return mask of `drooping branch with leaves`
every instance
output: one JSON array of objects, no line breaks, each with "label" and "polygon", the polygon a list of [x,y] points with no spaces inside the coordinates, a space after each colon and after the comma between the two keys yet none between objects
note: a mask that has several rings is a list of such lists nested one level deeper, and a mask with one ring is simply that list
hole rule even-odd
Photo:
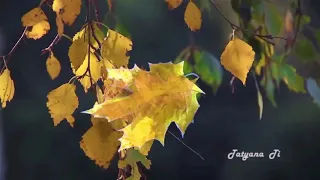
[{"label": "drooping branch with leaves", "polygon": [[[300,0],[292,1],[284,19],[278,14],[275,5],[266,0],[231,1],[233,9],[239,16],[239,24],[230,21],[224,14],[217,3],[212,0],[201,0],[203,8],[199,8],[198,1],[194,0],[187,1],[184,18],[186,24],[192,32],[200,30],[202,23],[202,14],[208,9],[216,10],[230,26],[231,37],[222,54],[219,62],[208,53],[192,42],[179,55],[173,62],[150,64],[149,71],[142,69],[136,66],[128,68],[130,57],[127,53],[132,50],[133,42],[122,34],[99,21],[99,12],[96,0],[42,0],[39,6],[26,13],[21,19],[24,28],[23,33],[9,53],[1,57],[0,88],[0,98],[3,109],[13,99],[15,91],[14,81],[10,75],[9,64],[12,55],[24,38],[38,40],[49,32],[52,25],[57,26],[56,37],[40,53],[48,55],[46,66],[48,73],[52,80],[56,79],[59,75],[61,70],[61,64],[54,54],[53,47],[60,42],[60,38],[67,38],[71,43],[68,53],[71,68],[74,76],[58,87],[48,93],[47,106],[55,127],[65,119],[72,127],[76,121],[73,115],[79,104],[79,99],[76,93],[76,88],[83,88],[84,92],[95,94],[96,101],[90,110],[80,110],[90,115],[92,126],[82,137],[80,146],[84,153],[98,165],[104,168],[108,168],[112,159],[117,158],[119,171],[118,179],[135,179],[146,178],[141,171],[145,168],[150,169],[151,162],[147,156],[154,142],[157,141],[164,145],[165,136],[170,124],[174,122],[183,135],[194,120],[194,115],[200,106],[198,102],[199,94],[205,94],[195,83],[199,79],[212,86],[214,93],[222,82],[222,66],[234,76],[229,83],[234,86],[233,82],[238,78],[244,86],[248,75],[252,75],[255,79],[261,120],[263,108],[263,102],[260,88],[263,88],[269,100],[275,105],[274,92],[282,80],[290,90],[300,93],[306,93],[306,87],[312,97],[319,98],[319,87],[314,79],[306,79],[298,74],[295,67],[287,62],[288,57],[295,52],[300,57],[306,54],[300,48],[313,48],[312,42],[302,35],[301,30],[306,27],[310,21],[309,17],[303,14]],[[86,19],[80,30],[71,37],[64,32],[64,27],[73,25],[81,10],[84,5]],[[48,18],[43,10],[43,6],[49,6],[56,15],[56,24],[49,24]],[[172,11],[183,4],[183,0],[163,0]],[[283,50],[276,53],[274,45],[283,43]],[[108,0],[107,4],[111,13],[114,1]],[[319,56],[317,51],[311,51],[314,55],[311,59]],[[257,82],[256,76],[261,76],[261,83]],[[316,29],[310,28],[313,32],[318,33]],[[242,8],[245,1],[246,7]],[[320,99],[315,99],[318,104]]]}]

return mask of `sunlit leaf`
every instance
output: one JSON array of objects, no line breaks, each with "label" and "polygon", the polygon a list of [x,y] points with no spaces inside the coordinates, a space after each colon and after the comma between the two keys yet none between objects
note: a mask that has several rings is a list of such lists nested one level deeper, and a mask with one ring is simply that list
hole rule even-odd
[{"label": "sunlit leaf", "polygon": [[[84,76],[80,79],[80,83],[83,85],[84,89],[84,90],[86,93],[91,86],[91,84],[95,84],[101,76],[102,62],[100,61],[98,61],[97,57],[92,53],[90,53],[90,58],[89,60],[89,55],[86,55],[82,65],[78,68],[75,74],[77,76]],[[87,68],[90,67],[89,69]]]},{"label": "sunlit leaf", "polygon": [[133,84],[130,88],[132,93],[126,96],[111,99],[100,104],[96,104],[92,109],[87,111],[87,113],[97,116],[106,118],[110,121],[115,121],[127,117],[132,117],[132,123],[121,130],[125,133],[120,139],[121,144],[120,149],[127,149],[134,147],[141,149],[146,142],[156,139],[163,144],[166,131],[171,122],[175,122],[179,128],[182,134],[184,134],[188,126],[193,120],[194,115],[199,106],[196,96],[199,93],[203,93],[193,82],[183,76],[183,62],[178,64],[166,63],[154,64],[150,64],[150,72],[138,69],[132,75],[134,80]]},{"label": "sunlit leaf", "polygon": [[229,42],[225,48],[225,49],[221,56],[221,63],[224,67],[224,68],[230,72],[236,77],[242,81],[243,85],[245,85],[246,81],[247,75],[253,63],[255,55],[255,52],[253,51],[251,46],[245,42],[239,39],[234,39]]},{"label": "sunlit leaf", "polygon": [[76,87],[75,85],[66,83],[53,90],[49,93],[47,97],[48,97],[47,106],[51,115],[51,118],[53,118],[54,126],[56,126],[64,119],[66,119],[69,123],[72,128],[75,120],[73,116],[72,115],[75,110],[78,106],[79,104],[77,95],[75,93]]},{"label": "sunlit leaf", "polygon": [[128,51],[132,51],[132,41],[129,39],[120,34],[115,31],[109,29],[107,38],[102,42],[101,54],[103,58],[108,60],[117,67],[125,66],[125,68],[128,64],[130,56],[127,56]]},{"label": "sunlit leaf", "polygon": [[28,12],[21,18],[22,24],[25,27],[30,27],[35,25],[43,21],[47,21],[48,20],[47,17],[43,11],[38,7],[33,9]]},{"label": "sunlit leaf", "polygon": [[184,0],[165,0],[168,4],[168,8],[171,10],[176,8],[180,6],[183,1]]},{"label": "sunlit leaf", "polygon": [[53,0],[52,9],[56,14],[61,16],[62,21],[69,26],[72,25],[75,20],[80,13],[81,7],[81,0]]},{"label": "sunlit leaf", "polygon": [[46,66],[47,70],[52,80],[56,78],[57,78],[60,73],[61,69],[61,66],[59,61],[54,55],[52,51],[51,50],[48,59],[47,57]]},{"label": "sunlit leaf", "polygon": [[111,161],[115,155],[121,143],[117,140],[122,136],[122,132],[116,131],[112,128],[111,123],[109,123],[106,119],[92,118],[92,122],[93,124],[91,128],[82,136],[82,140],[80,142],[80,146],[81,148],[90,159],[94,160],[96,164],[104,168],[108,168],[110,164]]},{"label": "sunlit leaf", "polygon": [[201,12],[199,8],[197,6],[193,1],[189,1],[189,2],[186,8],[184,15],[184,19],[187,25],[190,29],[192,31],[196,31],[200,29],[201,28],[202,20]]},{"label": "sunlit leaf", "polygon": [[15,88],[13,80],[11,79],[10,72],[8,69],[5,69],[0,76],[0,96],[1,104],[2,108],[5,108],[8,101],[9,103],[13,98],[15,92]]}]

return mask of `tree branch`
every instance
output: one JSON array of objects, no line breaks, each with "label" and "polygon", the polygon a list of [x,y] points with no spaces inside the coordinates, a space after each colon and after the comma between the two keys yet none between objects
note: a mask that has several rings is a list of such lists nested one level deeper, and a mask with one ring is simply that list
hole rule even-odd
[{"label": "tree branch", "polygon": [[243,31],[247,32],[255,36],[260,38],[265,41],[273,45],[275,44],[269,40],[276,39],[278,39],[287,40],[287,39],[283,37],[273,36],[269,34],[268,35],[264,35],[256,33],[257,32],[250,31],[246,29],[242,28],[239,26],[231,22],[222,12],[216,3],[213,2],[213,0],[209,0],[209,1],[211,4],[219,13],[230,25],[233,30],[237,30],[239,29]]},{"label": "tree branch", "polygon": [[2,68],[0,72],[0,74],[3,72],[6,66],[4,65],[8,64],[8,63],[10,60],[10,58],[12,54],[17,48],[17,47],[20,43],[21,41],[25,36],[27,30],[27,26],[22,33],[19,39],[18,40],[12,48],[9,53],[3,56],[0,56],[0,58],[2,58],[4,66]]}]

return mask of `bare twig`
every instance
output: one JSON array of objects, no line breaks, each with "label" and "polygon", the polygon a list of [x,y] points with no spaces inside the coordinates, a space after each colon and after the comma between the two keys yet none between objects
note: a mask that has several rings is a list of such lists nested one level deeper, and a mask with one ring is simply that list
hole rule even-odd
[{"label": "bare twig", "polygon": [[[13,47],[12,48],[9,53],[3,56],[0,56],[0,57],[3,61],[4,64],[8,64],[8,63],[10,60],[10,58],[12,54],[17,48],[17,47],[20,43],[21,41],[25,36],[27,30],[27,26],[22,33],[20,37]],[[6,66],[3,66],[0,72],[0,74],[3,72]]]},{"label": "bare twig", "polygon": [[42,55],[52,50],[53,46],[58,43],[61,38],[59,35],[56,35],[56,36],[49,46],[47,48],[43,49],[41,55]]},{"label": "bare twig", "polygon": [[251,31],[247,29],[242,28],[239,26],[231,22],[222,12],[217,4],[212,1],[214,0],[209,0],[209,1],[211,4],[219,13],[230,25],[233,30],[237,30],[239,29],[243,31],[247,32],[255,36],[260,38],[265,41],[273,45],[275,44],[269,40],[278,39],[287,40],[287,39],[283,37],[273,36],[269,34],[267,35],[258,34],[258,33]]},{"label": "bare twig", "polygon": [[96,19],[97,22],[99,22],[99,15],[98,4],[97,0],[91,0],[92,4],[94,8]]}]

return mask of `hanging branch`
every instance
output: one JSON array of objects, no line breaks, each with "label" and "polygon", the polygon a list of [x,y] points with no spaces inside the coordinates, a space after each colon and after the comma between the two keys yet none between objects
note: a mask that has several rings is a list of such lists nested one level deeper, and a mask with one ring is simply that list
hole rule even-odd
[{"label": "hanging branch", "polygon": [[287,39],[283,37],[273,36],[269,34],[265,35],[259,34],[253,31],[252,31],[242,28],[239,26],[231,22],[222,12],[217,4],[212,1],[214,0],[209,0],[209,1],[211,4],[219,13],[230,25],[233,30],[241,30],[249,33],[255,36],[260,38],[268,43],[272,44],[273,45],[275,44],[269,40],[278,39],[287,40]]},{"label": "hanging branch", "polygon": [[[13,47],[12,48],[9,53],[3,56],[0,56],[1,60],[2,58],[3,64],[8,64],[8,63],[10,60],[10,58],[12,54],[17,48],[21,41],[25,36],[27,30],[27,26],[22,33],[20,37]],[[3,72],[6,66],[3,66],[0,72],[0,74]]]}]

